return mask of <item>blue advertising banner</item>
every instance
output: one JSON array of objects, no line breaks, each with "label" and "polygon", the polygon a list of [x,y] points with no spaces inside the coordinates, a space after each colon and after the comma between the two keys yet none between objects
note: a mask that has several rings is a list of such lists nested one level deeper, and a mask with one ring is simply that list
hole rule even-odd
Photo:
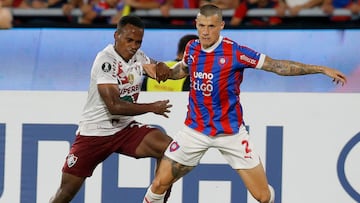
[{"label": "blue advertising banner", "polygon": [[[18,29],[0,31],[0,90],[51,90],[86,91],[89,83],[89,74],[92,63],[98,51],[102,50],[105,46],[113,42],[114,29],[78,29],[38,28],[26,29],[16,28]],[[242,91],[260,92],[360,92],[360,82],[356,79],[360,74],[360,57],[356,57],[360,46],[360,30],[353,29],[347,30],[279,30],[224,30],[221,35],[229,37],[240,44],[261,52],[273,58],[299,61],[304,63],[324,65],[339,69],[349,77],[348,86],[336,89],[329,78],[319,75],[288,77],[282,77],[262,71],[250,70],[245,71],[245,77],[242,87]],[[178,41],[183,34],[196,34],[195,30],[185,30],[145,29],[145,35],[141,49],[151,57],[157,60],[171,60],[175,58]]]}]

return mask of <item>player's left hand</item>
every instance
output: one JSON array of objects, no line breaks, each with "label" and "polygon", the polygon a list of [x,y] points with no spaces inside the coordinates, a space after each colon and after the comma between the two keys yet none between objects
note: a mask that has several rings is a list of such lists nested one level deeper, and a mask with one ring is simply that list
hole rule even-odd
[{"label": "player's left hand", "polygon": [[325,69],[325,74],[332,78],[334,83],[337,84],[339,84],[344,85],[347,81],[346,76],[341,72],[335,69],[334,69],[329,68]]},{"label": "player's left hand", "polygon": [[160,62],[156,64],[156,77],[155,79],[160,83],[162,80],[163,82],[166,81],[169,77],[170,73],[170,69],[164,62]]},{"label": "player's left hand", "polygon": [[168,115],[166,114],[170,113],[170,109],[172,106],[173,105],[169,103],[169,100],[163,100],[161,101],[157,101],[152,103],[152,105],[153,105],[151,109],[152,109],[153,113],[164,116],[164,117],[168,118]]}]

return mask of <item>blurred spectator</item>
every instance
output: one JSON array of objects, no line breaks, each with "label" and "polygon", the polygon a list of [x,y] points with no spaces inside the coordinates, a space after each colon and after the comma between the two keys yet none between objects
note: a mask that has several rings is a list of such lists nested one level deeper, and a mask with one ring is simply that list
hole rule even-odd
[{"label": "blurred spectator", "polygon": [[[16,25],[29,23],[30,24],[51,25],[59,23],[63,24],[68,22],[67,18],[63,16],[40,16],[33,15],[29,16],[24,16],[19,18],[15,18],[15,20],[14,24]],[[64,3],[68,0],[12,0],[15,2],[20,2],[19,6],[21,6],[21,8],[30,9],[40,9],[57,8],[61,8]]]},{"label": "blurred spectator", "polygon": [[[360,1],[358,0],[324,0],[322,6],[322,10],[327,14],[332,15],[334,11],[334,9],[339,9],[341,8],[351,10],[349,11],[353,14],[359,14],[360,12]],[[346,21],[351,20],[351,16],[333,16],[329,18],[333,21]]]},{"label": "blurred spectator", "polygon": [[240,1],[240,3],[236,9],[235,10],[234,14],[231,19],[230,24],[232,26],[237,26],[243,23],[245,17],[246,17],[248,10],[252,9],[261,8],[272,8],[276,10],[276,16],[268,17],[251,18],[250,20],[250,24],[253,25],[261,25],[259,26],[268,25],[277,25],[282,23],[282,21],[281,17],[285,15],[286,8],[286,4],[281,0],[242,0],[244,1]]},{"label": "blurred spectator", "polygon": [[[4,7],[19,8],[30,8],[30,7],[26,0],[2,0],[2,6]],[[0,1],[1,3],[1,0]]]},{"label": "blurred spectator", "polygon": [[321,5],[324,0],[286,0],[286,3],[288,7],[289,12],[291,16],[297,16],[301,10],[306,9],[308,9],[321,6]]},{"label": "blurred spectator", "polygon": [[[198,9],[199,7],[199,0],[165,0],[165,1],[160,9],[161,9],[162,15],[166,17],[169,16],[170,10],[173,9]],[[194,21],[192,17],[191,20],[186,20],[173,18],[173,19],[170,20],[170,23],[174,25],[179,25],[194,24]]]},{"label": "blurred spectator", "polygon": [[165,2],[165,0],[125,0],[125,4],[129,5],[131,8],[136,9],[159,9]]},{"label": "blurred spectator", "polygon": [[[141,90],[144,91],[189,91],[190,85],[190,80],[189,75],[188,77],[180,79],[181,80],[170,80],[170,79],[160,83],[160,84],[155,80],[151,78],[147,77],[144,78]],[[189,34],[182,37],[181,37],[178,43],[177,54],[175,59],[176,60],[164,62],[170,67],[171,67],[183,59],[184,52],[186,46],[189,41],[194,39],[198,39],[198,36],[193,34]]]},{"label": "blurred spectator", "polygon": [[65,15],[70,17],[73,10],[73,9],[77,8],[81,8],[84,4],[90,3],[86,0],[68,0],[67,2],[62,5],[62,10],[64,14]]},{"label": "blurred spectator", "polygon": [[1,0],[0,2],[0,29],[8,29],[12,28],[12,24],[13,18],[12,14],[9,8],[2,7]]},{"label": "blurred spectator", "polygon": [[164,17],[168,17],[169,15],[169,5],[171,4],[170,0],[125,0],[125,4],[129,6],[130,6],[131,11],[133,11],[139,9],[160,9],[161,12]]},{"label": "blurred spectator", "polygon": [[223,9],[233,9],[237,8],[238,4],[239,6],[239,1],[235,0],[200,0],[199,6],[201,7],[202,6],[207,4],[211,4],[215,5],[220,8]]},{"label": "blurred spectator", "polygon": [[[120,20],[122,16],[128,15],[130,11],[128,4],[127,6],[124,0],[94,0],[91,2],[86,4],[82,4],[80,8],[83,14],[79,21],[80,24],[105,23],[106,24],[116,24]],[[108,10],[109,9],[116,9],[116,14],[112,16],[108,17],[104,16],[101,16],[101,14],[104,10]]]},{"label": "blurred spectator", "polygon": [[31,0],[31,5],[30,3],[31,8],[37,9],[52,8],[62,8],[63,4],[64,4],[68,1],[64,0]]}]

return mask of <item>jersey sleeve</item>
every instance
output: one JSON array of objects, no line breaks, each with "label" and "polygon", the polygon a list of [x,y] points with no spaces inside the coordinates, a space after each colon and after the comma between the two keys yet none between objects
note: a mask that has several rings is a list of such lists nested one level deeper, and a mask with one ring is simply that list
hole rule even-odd
[{"label": "jersey sleeve", "polygon": [[190,51],[195,51],[193,50],[197,48],[196,47],[200,45],[199,40],[197,39],[193,39],[189,41],[188,41],[185,47],[183,57],[181,61],[185,67],[188,67],[188,64],[189,60],[194,60],[193,56],[191,56]]},{"label": "jersey sleeve", "polygon": [[142,64],[150,64],[151,62],[150,56],[149,58],[142,50],[138,50],[138,52],[136,54],[136,63],[139,64],[140,64],[141,69],[142,73],[140,74],[145,75],[147,75],[144,69],[142,68]]},{"label": "jersey sleeve", "polygon": [[117,70],[116,66],[115,59],[109,56],[103,55],[98,55],[95,60],[92,69],[92,76],[94,80],[95,78],[96,84],[116,84],[118,83],[116,75],[117,75]]},{"label": "jersey sleeve", "polygon": [[247,68],[252,68],[261,69],[264,63],[266,56],[265,54],[258,52],[252,49],[245,46],[238,46],[237,55],[238,62],[244,67]]}]

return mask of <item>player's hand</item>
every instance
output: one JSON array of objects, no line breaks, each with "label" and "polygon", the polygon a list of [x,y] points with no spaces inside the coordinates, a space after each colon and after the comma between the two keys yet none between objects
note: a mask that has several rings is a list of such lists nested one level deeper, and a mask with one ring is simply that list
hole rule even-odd
[{"label": "player's hand", "polygon": [[344,85],[347,81],[346,76],[342,73],[339,71],[335,69],[328,68],[326,69],[325,69],[324,73],[333,79],[333,81],[335,84],[339,84]]},{"label": "player's hand", "polygon": [[167,112],[168,113],[170,113],[169,107],[170,109],[172,106],[169,102],[169,100],[163,100],[161,101],[157,101],[153,103],[153,112],[156,114],[161,115],[167,118],[168,118]]},{"label": "player's hand", "polygon": [[161,81],[165,82],[169,77],[170,73],[170,69],[165,63],[161,62],[160,62],[156,64],[156,77],[155,79],[160,83]]}]

